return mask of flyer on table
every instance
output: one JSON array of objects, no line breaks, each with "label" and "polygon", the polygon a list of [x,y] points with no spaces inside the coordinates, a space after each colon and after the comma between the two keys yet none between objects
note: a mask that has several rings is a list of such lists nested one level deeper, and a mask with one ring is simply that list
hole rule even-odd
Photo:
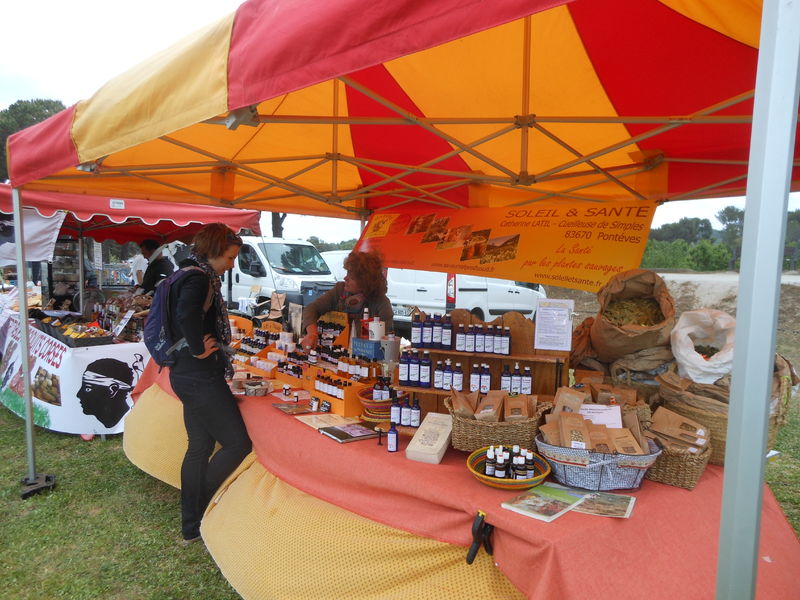
[{"label": "flyer on table", "polygon": [[376,249],[383,253],[386,266],[391,267],[468,274],[544,284],[596,292],[614,275],[640,266],[656,204],[621,202],[590,203],[538,202],[529,206],[501,208],[445,209],[422,212],[380,212],[372,216],[356,246],[361,251]]}]

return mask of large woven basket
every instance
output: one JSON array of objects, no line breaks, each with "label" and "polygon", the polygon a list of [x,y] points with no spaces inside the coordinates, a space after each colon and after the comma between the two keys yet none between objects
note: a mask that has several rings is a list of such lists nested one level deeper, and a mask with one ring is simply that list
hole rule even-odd
[{"label": "large woven basket", "polygon": [[452,417],[453,422],[451,442],[452,447],[458,450],[472,452],[480,448],[492,445],[498,445],[510,446],[517,445],[527,448],[532,448],[538,431],[542,415],[553,407],[553,403],[544,403],[537,405],[537,410],[535,416],[524,421],[506,422],[490,422],[465,418],[455,414],[449,397],[445,397],[444,402]]},{"label": "large woven basket", "polygon": [[668,448],[664,448],[652,467],[647,472],[645,477],[650,480],[674,486],[692,490],[702,475],[712,454],[712,446],[708,445],[700,452],[695,454],[688,451]]},{"label": "large woven basket", "polygon": [[644,455],[610,454],[550,445],[539,435],[535,440],[538,451],[550,464],[552,474],[559,483],[592,491],[606,491],[620,489],[635,489],[639,487],[645,474],[661,453],[661,449],[653,442],[648,440],[650,454]]},{"label": "large woven basket", "polygon": [[[693,420],[703,425],[709,429],[713,443],[709,461],[713,465],[724,465],[728,422],[728,414],[707,410],[685,403],[668,399],[662,397],[665,407],[675,412]],[[783,375],[780,380],[780,385],[776,410],[768,416],[768,449],[773,447],[780,428],[785,423],[788,404],[791,393],[791,378]]]}]

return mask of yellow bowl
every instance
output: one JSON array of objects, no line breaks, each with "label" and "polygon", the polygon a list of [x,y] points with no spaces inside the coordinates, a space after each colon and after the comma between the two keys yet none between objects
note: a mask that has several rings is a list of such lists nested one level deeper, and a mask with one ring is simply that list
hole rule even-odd
[{"label": "yellow bowl", "polygon": [[523,479],[499,479],[492,476],[487,476],[484,472],[485,468],[486,454],[488,446],[476,450],[471,453],[467,459],[467,466],[469,470],[476,479],[482,483],[491,487],[508,490],[522,490],[531,488],[541,484],[550,473],[551,469],[549,463],[542,457],[536,453],[533,453],[535,477]]}]

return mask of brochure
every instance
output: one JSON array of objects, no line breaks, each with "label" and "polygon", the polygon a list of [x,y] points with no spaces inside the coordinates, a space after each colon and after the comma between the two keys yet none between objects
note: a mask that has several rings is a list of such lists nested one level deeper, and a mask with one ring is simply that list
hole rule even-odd
[{"label": "brochure", "polygon": [[552,486],[562,488],[566,492],[576,497],[583,497],[583,501],[572,509],[573,511],[591,515],[619,518],[630,518],[636,498],[632,496],[599,491],[593,492],[586,490],[568,487],[553,483]]},{"label": "brochure", "polygon": [[340,443],[346,443],[354,441],[363,440],[377,437],[378,433],[373,429],[361,423],[353,423],[344,425],[319,428],[319,432],[335,440]]},{"label": "brochure", "polygon": [[502,507],[520,514],[547,522],[551,522],[583,501],[585,497],[574,494],[573,490],[548,483],[543,483],[501,504]]},{"label": "brochure", "polygon": [[360,422],[359,419],[352,417],[345,417],[331,413],[320,414],[301,415],[295,417],[297,420],[310,426],[318,430],[324,427],[337,426]]},{"label": "brochure", "polygon": [[282,403],[276,402],[271,405],[275,407],[287,414],[294,415],[299,415],[304,414],[311,413],[310,405],[306,403],[296,403],[292,402],[286,403]]}]

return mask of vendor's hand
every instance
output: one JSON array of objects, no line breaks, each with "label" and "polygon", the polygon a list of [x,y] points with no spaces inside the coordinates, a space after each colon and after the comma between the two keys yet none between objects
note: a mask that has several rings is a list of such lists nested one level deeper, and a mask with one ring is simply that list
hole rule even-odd
[{"label": "vendor's hand", "polygon": [[312,349],[317,347],[318,341],[318,334],[315,332],[308,332],[300,341],[301,347],[305,349]]},{"label": "vendor's hand", "polygon": [[199,355],[193,355],[194,357],[199,359],[203,359],[209,356],[218,350],[218,344],[216,339],[210,334],[206,334],[204,337],[204,347],[205,349],[203,353]]}]

